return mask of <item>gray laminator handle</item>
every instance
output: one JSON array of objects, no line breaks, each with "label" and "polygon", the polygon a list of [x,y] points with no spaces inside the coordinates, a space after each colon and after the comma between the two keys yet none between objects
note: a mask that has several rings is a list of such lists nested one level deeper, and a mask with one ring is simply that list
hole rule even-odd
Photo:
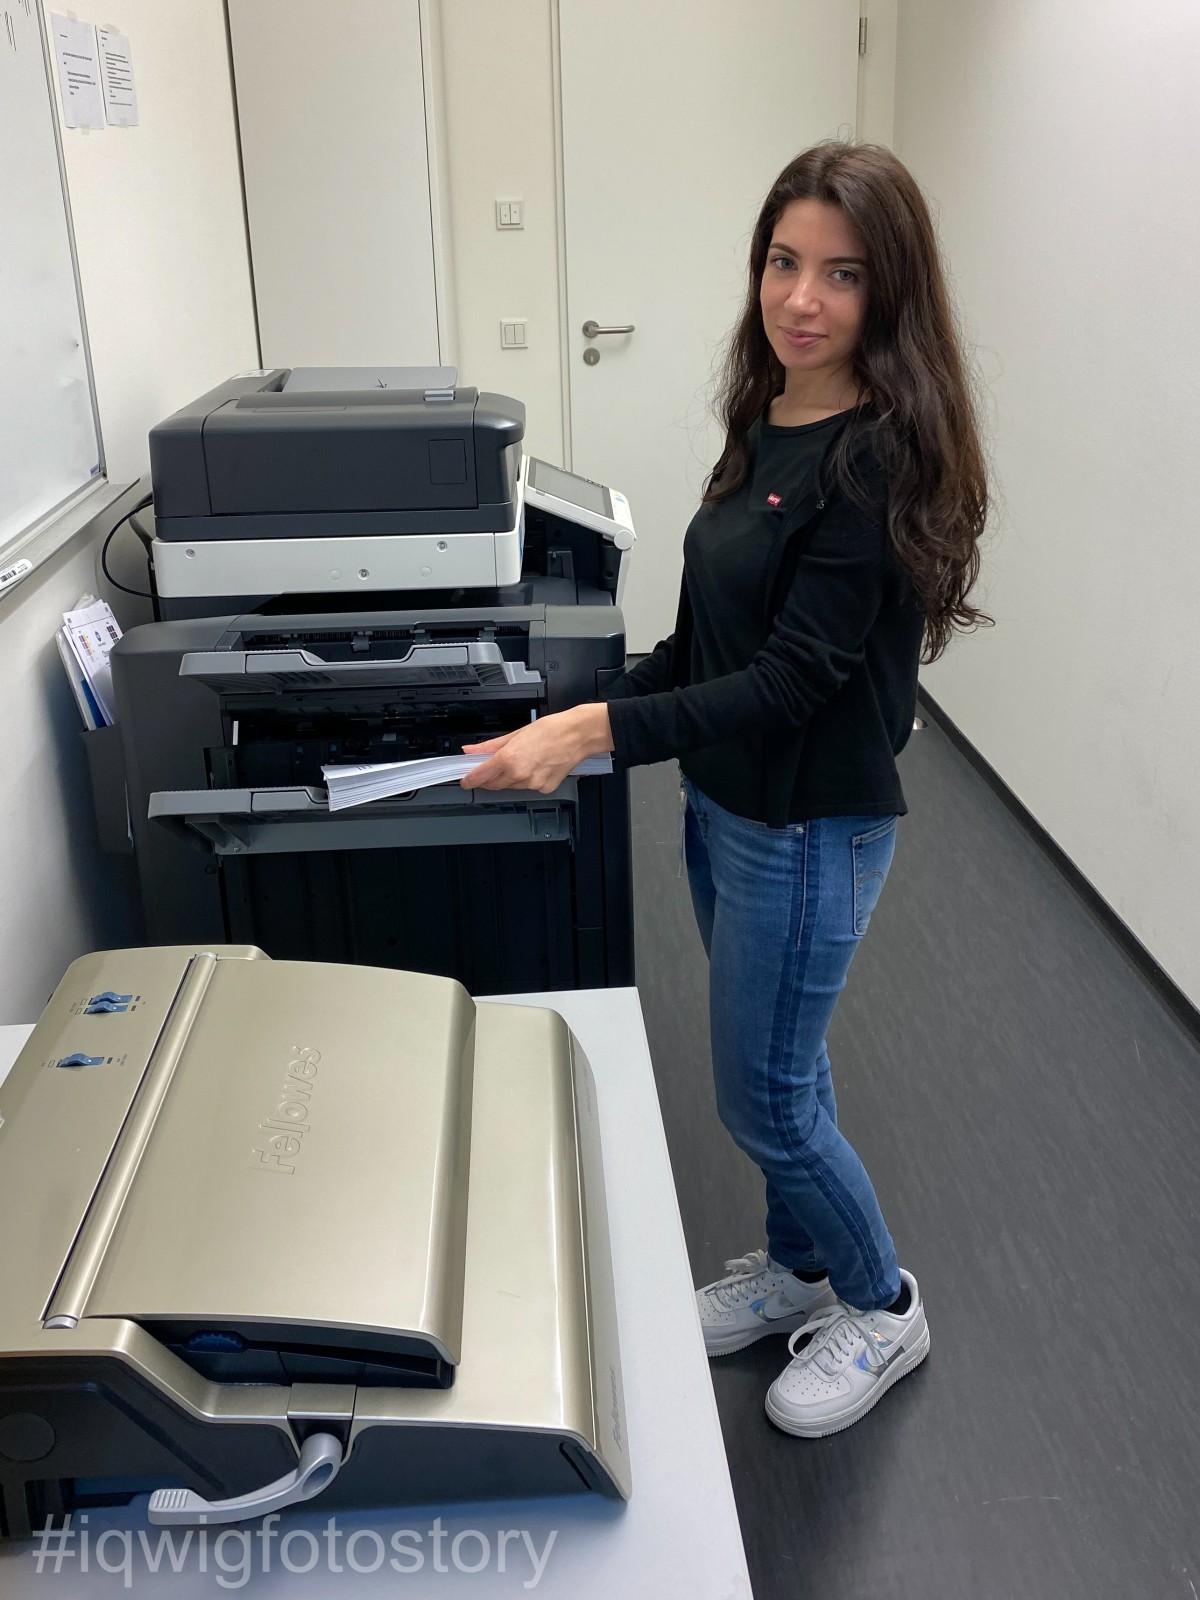
[{"label": "gray laminator handle", "polygon": [[254,1518],[312,1499],[332,1482],[343,1463],[342,1445],[336,1437],[327,1433],[315,1433],[304,1441],[296,1470],[250,1494],[211,1502],[189,1489],[160,1489],[150,1494],[148,1518],[152,1525],[200,1526],[227,1523]]},{"label": "gray laminator handle", "polygon": [[366,685],[408,687],[441,686],[485,686],[496,683],[540,690],[544,684],[541,675],[520,662],[506,661],[498,644],[487,640],[456,643],[414,643],[403,657],[382,661],[326,661],[307,648],[249,651],[194,651],[183,654],[178,673],[216,687],[235,690],[269,686],[294,688]]}]

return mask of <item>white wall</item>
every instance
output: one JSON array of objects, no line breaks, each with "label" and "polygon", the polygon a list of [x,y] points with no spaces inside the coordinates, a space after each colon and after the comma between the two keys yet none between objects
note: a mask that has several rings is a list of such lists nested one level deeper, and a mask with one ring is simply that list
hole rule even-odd
[{"label": "white wall", "polygon": [[896,70],[896,43],[899,0],[861,0],[860,15],[865,16],[868,24],[866,54],[860,58],[857,137],[864,141],[892,147],[894,138],[894,113]]},{"label": "white wall", "polygon": [[97,845],[79,715],[52,639],[64,612],[85,589],[94,589],[95,547],[78,542],[57,554],[22,585],[20,604],[8,603],[0,614],[0,746],[5,752],[5,776],[0,788],[0,836],[5,842],[3,912],[0,935],[0,1022],[36,1020],[68,962],[88,949],[141,941],[136,910],[127,903],[126,879],[117,858],[103,857]]},{"label": "white wall", "polygon": [[[449,0],[440,6],[441,109],[447,161],[451,268],[457,323],[456,357],[462,382],[522,399],[527,407],[526,451],[561,464],[563,451],[551,17],[551,0]],[[500,233],[495,226],[494,201],[515,198],[525,201],[524,230]],[[528,348],[504,351],[500,345],[500,321],[527,318]]]},{"label": "white wall", "polygon": [[265,365],[438,365],[439,351],[418,0],[359,0],[338,9],[334,29],[328,0],[228,0],[261,347]]},{"label": "white wall", "polygon": [[[112,23],[130,35],[141,127],[89,133],[63,131],[71,203],[109,474],[116,481],[132,479],[146,469],[146,434],[151,424],[235,371],[257,363],[222,6],[215,0],[120,0],[113,11],[87,19]],[[76,715],[52,641],[62,613],[86,589],[96,590],[95,544],[81,537],[0,604],[0,744],[6,767],[0,790],[0,824],[5,842],[4,917],[0,927],[0,1021],[36,1018],[67,963],[80,952],[129,938],[134,924],[123,905],[105,903],[105,891],[119,892],[120,878],[96,844]],[[138,604],[112,595],[114,608],[126,623],[139,615]],[[139,571],[121,564],[126,583]]]},{"label": "white wall", "polygon": [[1200,214],[1194,202],[1200,130],[1200,11],[1191,0],[1165,0],[1139,12],[1110,0],[979,0],[900,0],[894,146],[940,209],[942,236],[990,390],[996,475],[1005,503],[994,519],[982,598],[999,626],[956,643],[945,660],[923,675],[928,690],[1187,995],[1200,1004],[1194,864],[1200,854],[1200,740],[1197,736],[1200,459],[1200,331],[1194,279],[1200,251]]}]

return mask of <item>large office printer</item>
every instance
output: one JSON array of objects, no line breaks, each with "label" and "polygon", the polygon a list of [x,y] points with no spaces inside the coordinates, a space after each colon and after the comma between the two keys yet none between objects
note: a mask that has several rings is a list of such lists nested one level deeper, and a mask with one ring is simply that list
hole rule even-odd
[{"label": "large office printer", "polygon": [[624,774],[570,778],[552,795],[466,791],[453,784],[332,814],[320,768],[442,755],[596,696],[624,668],[625,642],[619,599],[634,531],[622,496],[521,454],[525,412],[518,401],[465,388],[328,387],[302,370],[277,369],[230,381],[154,428],[150,441],[154,507],[153,570],[162,620],[128,632],[112,653],[113,677],[129,814],[147,934],[153,942],[255,944],[277,958],[357,961],[448,974],[477,994],[629,984],[633,978],[628,789]]},{"label": "large office printer", "polygon": [[613,1280],[592,1070],[562,1018],[549,1009],[474,1002],[453,980],[363,967],[273,962],[253,948],[157,948],[86,955],[71,965],[3,1085],[0,1167],[0,1537],[26,1538],[63,1513],[150,1493],[151,1522],[234,1522],[315,1497],[331,1508],[594,1491],[618,1499],[630,1495]]}]

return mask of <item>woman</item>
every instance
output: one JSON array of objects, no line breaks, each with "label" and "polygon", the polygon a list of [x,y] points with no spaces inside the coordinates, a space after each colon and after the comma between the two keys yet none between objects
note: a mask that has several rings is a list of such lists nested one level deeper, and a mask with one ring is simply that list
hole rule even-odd
[{"label": "woman", "polygon": [[753,232],[747,302],[731,340],[720,402],[727,440],[684,542],[684,576],[674,634],[616,683],[606,703],[578,707],[473,748],[488,755],[467,786],[552,790],[583,755],[612,750],[618,766],[679,758],[685,799],[685,845],[693,905],[710,963],[711,1036],[718,1111],[732,1137],[765,1173],[767,1246],[726,1264],[727,1276],[697,1292],[708,1353],[724,1354],[786,1330],[793,1359],[767,1393],[768,1417],[788,1433],[815,1438],[850,1426],[929,1351],[929,1332],[916,1278],[900,1267],[869,1176],[838,1127],[825,1037],[837,998],[887,876],[904,801],[894,759],[912,730],[919,660],[936,660],[957,628],[992,620],[968,603],[988,501],[984,459],[933,228],[921,193],[905,167],[884,147],[825,142],[789,163],[769,192]]}]

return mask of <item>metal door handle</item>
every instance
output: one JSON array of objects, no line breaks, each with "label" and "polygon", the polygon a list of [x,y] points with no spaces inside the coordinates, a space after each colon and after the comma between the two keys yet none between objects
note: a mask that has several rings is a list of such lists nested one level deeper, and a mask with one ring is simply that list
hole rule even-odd
[{"label": "metal door handle", "polygon": [[582,331],[585,337],[592,338],[602,335],[620,335],[632,333],[635,329],[634,325],[624,325],[604,327],[593,320],[587,320],[582,327]]}]

